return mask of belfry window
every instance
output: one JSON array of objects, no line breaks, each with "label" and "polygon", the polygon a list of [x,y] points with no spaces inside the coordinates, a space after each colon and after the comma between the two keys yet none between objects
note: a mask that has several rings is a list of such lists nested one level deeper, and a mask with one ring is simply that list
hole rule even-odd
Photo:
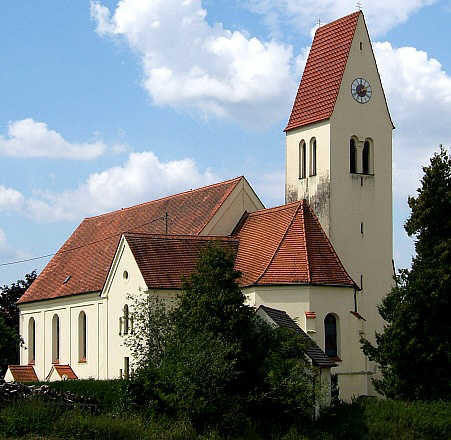
[{"label": "belfry window", "polygon": [[305,141],[302,140],[299,145],[299,178],[303,180],[306,176],[306,146]]},{"label": "belfry window", "polygon": [[36,340],[35,327],[35,321],[33,317],[32,316],[29,320],[28,325],[28,363],[32,365],[35,361],[35,344]]},{"label": "belfry window", "polygon": [[355,139],[351,138],[350,141],[350,173],[355,173],[357,172],[356,167],[356,148]]},{"label": "belfry window", "polygon": [[85,311],[80,311],[78,319],[78,344],[79,358],[79,362],[86,362],[87,358],[87,319]]},{"label": "belfry window", "polygon": [[316,138],[312,138],[310,142],[310,176],[315,176],[317,173],[317,143]]},{"label": "belfry window", "polygon": [[60,359],[60,321],[59,317],[56,313],[53,317],[52,322],[52,362],[55,363],[59,363]]},{"label": "belfry window", "polygon": [[325,343],[325,353],[330,357],[338,357],[338,347],[337,320],[336,316],[330,313],[324,319]]},{"label": "belfry window", "polygon": [[362,154],[362,170],[363,174],[370,174],[370,143],[367,139],[364,144],[364,146]]}]

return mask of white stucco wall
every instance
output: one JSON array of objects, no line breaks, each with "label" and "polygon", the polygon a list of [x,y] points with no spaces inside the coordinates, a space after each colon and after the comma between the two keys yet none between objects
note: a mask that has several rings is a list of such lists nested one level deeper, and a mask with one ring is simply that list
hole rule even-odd
[{"label": "white stucco wall", "polygon": [[[354,293],[353,288],[321,286],[298,285],[296,286],[262,286],[245,288],[243,292],[246,296],[248,304],[255,307],[262,305],[285,311],[319,345],[324,351],[324,319],[328,313],[333,313],[338,319],[338,353],[340,360],[336,360],[338,365],[332,372],[339,375],[340,398],[349,400],[354,396],[368,392],[367,385],[368,374],[372,372],[368,368],[365,357],[360,349],[360,336],[364,329],[364,321],[360,320],[350,313],[354,308],[353,297]],[[313,320],[309,319],[308,327],[305,312],[315,312],[317,317]]]},{"label": "white stucco wall", "polygon": [[[322,121],[308,126],[291,130],[287,133],[286,140],[286,174],[285,199],[287,203],[297,200],[306,199],[314,210],[320,221],[324,230],[328,235],[329,215],[330,152],[331,134],[329,121]],[[309,165],[311,161],[310,152],[310,141],[316,137],[317,149],[317,174],[314,176],[310,176]],[[299,175],[300,160],[299,153],[299,145],[303,140],[306,144],[306,178],[301,179]]]},{"label": "white stucco wall", "polygon": [[230,235],[241,218],[245,211],[252,212],[265,208],[245,178],[242,178],[238,184],[220,207],[208,224],[205,226],[200,235]]},{"label": "white stucco wall", "polygon": [[[20,352],[20,361],[22,365],[28,364],[28,348],[30,341],[28,341],[28,321],[33,317],[35,321],[35,359],[34,368],[39,380],[45,380],[52,366],[52,319],[55,314],[59,315],[60,325],[60,351],[59,364],[70,364],[76,375],[81,378],[98,378],[101,359],[105,354],[104,350],[99,343],[100,328],[103,320],[102,316],[102,306],[103,302],[100,298],[98,293],[91,293],[63,298],[20,304],[20,331],[25,343]],[[87,361],[83,363],[79,362],[78,339],[78,316],[81,311],[85,311],[87,318]]]}]

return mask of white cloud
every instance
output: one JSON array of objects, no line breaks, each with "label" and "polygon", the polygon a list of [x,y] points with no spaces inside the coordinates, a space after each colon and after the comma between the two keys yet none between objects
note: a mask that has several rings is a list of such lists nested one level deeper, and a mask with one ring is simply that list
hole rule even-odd
[{"label": "white cloud", "polygon": [[4,136],[0,135],[0,155],[19,157],[38,157],[89,160],[94,159],[101,155],[105,152],[106,148],[105,143],[98,141],[83,143],[72,143],[66,140],[57,132],[48,128],[47,124],[42,122],[37,122],[30,118],[21,120],[10,122],[8,126],[8,136]]},{"label": "white cloud", "polygon": [[198,110],[206,117],[212,115],[231,118],[241,123],[268,127],[272,122],[280,120],[281,114],[286,113],[287,104],[296,93],[295,68],[291,47],[272,41],[264,41],[248,37],[245,32],[227,30],[219,23],[212,26],[206,22],[206,11],[199,0],[157,0],[146,2],[139,0],[121,0],[113,14],[99,2],[91,2],[91,13],[97,24],[97,32],[101,35],[124,37],[132,48],[138,52],[141,57],[144,76],[143,85],[156,105]]},{"label": "white cloud", "polygon": [[24,202],[24,198],[22,194],[17,190],[0,185],[0,211],[5,210],[17,210],[21,208]]},{"label": "white cloud", "polygon": [[374,43],[374,50],[393,120],[396,127],[394,134],[394,187],[395,197],[399,197],[404,200],[408,194],[413,194],[419,185],[419,179],[422,174],[421,166],[429,163],[429,159],[440,144],[451,146],[451,133],[449,129],[451,118],[451,76],[447,74],[437,60],[429,57],[427,53],[412,47],[395,48],[388,42]]},{"label": "white cloud", "polygon": [[0,263],[4,262],[4,261],[12,259],[16,259],[28,257],[28,254],[21,251],[13,248],[8,241],[6,235],[0,227],[0,259],[1,257]]},{"label": "white cloud", "polygon": [[[289,23],[296,29],[307,34],[319,19],[324,23],[332,21],[356,10],[356,0],[351,0],[248,0],[245,4],[249,9],[264,16],[267,23],[276,35],[280,34],[281,23]],[[420,9],[436,2],[437,0],[380,0],[371,2],[362,2],[366,20],[372,35],[378,36],[383,34],[394,27],[406,21],[409,17]]]},{"label": "white cloud", "polygon": [[37,197],[26,200],[26,213],[36,220],[41,221],[76,220],[84,216],[90,216],[129,206],[211,183],[215,182],[219,179],[208,170],[201,172],[194,161],[188,158],[166,162],[161,162],[153,152],[130,153],[126,163],[122,166],[115,167],[90,175],[86,181],[73,191],[67,191],[60,193],[40,192]]}]

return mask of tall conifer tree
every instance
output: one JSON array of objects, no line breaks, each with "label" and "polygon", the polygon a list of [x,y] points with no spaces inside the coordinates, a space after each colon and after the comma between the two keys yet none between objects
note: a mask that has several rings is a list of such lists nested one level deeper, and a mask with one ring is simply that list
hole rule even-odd
[{"label": "tall conifer tree", "polygon": [[431,158],[430,165],[423,168],[424,174],[416,197],[409,197],[408,202],[412,212],[404,227],[409,236],[416,237],[415,247],[416,255],[413,259],[411,269],[401,270],[396,285],[385,298],[379,308],[379,312],[386,322],[386,326],[383,332],[376,335],[377,347],[373,346],[367,341],[363,340],[363,351],[381,366],[382,378],[375,381],[376,388],[384,395],[395,398],[428,400],[444,398],[450,399],[451,371],[451,326],[450,311],[451,275],[451,161],[445,148],[441,147],[440,151]]}]

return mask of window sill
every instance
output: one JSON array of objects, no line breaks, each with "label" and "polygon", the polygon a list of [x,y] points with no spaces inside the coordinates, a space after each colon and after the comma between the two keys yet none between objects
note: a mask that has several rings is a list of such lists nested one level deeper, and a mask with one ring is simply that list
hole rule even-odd
[{"label": "window sill", "polygon": [[336,356],[333,357],[329,356],[331,360],[332,360],[336,362],[342,362],[342,359],[340,357]]},{"label": "window sill", "polygon": [[52,365],[59,365],[60,363],[60,362],[57,358],[57,360],[52,361]]},{"label": "window sill", "polygon": [[84,364],[88,362],[87,361],[86,358],[83,358],[79,360],[78,363]]},{"label": "window sill", "polygon": [[34,361],[30,361],[29,360],[28,365],[35,365],[35,361],[33,360]]}]

